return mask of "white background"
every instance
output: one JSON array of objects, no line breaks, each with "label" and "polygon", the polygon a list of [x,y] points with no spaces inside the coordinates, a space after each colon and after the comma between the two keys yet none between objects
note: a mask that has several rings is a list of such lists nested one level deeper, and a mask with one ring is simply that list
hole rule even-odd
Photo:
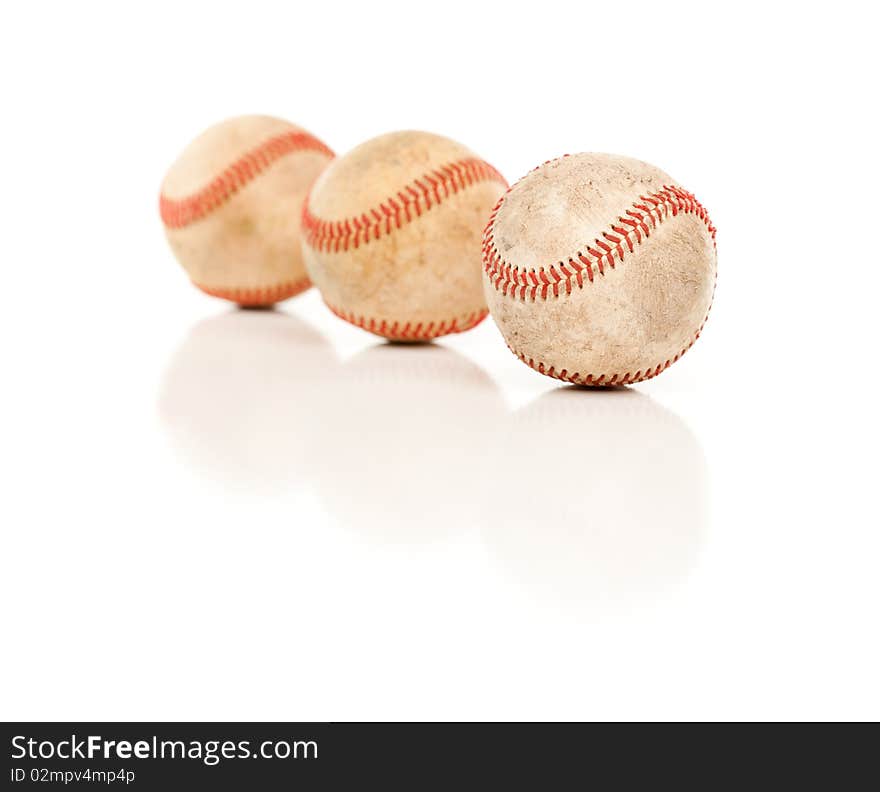
[{"label": "white background", "polygon": [[[2,93],[2,428],[0,717],[4,719],[731,719],[880,718],[877,475],[877,27],[870,4],[558,3],[170,4],[25,4],[5,7],[0,26]],[[238,312],[193,290],[167,247],[157,212],[158,182],[181,148],[205,127],[232,114],[276,114],[308,127],[339,152],[386,130],[420,127],[461,140],[514,180],[536,164],[565,152],[611,151],[653,161],[698,196],[718,228],[719,278],[715,305],[703,337],[682,361],[652,382],[607,394],[568,389],[523,367],[505,348],[493,323],[428,347],[395,348],[335,319],[312,292],[272,313]]]}]

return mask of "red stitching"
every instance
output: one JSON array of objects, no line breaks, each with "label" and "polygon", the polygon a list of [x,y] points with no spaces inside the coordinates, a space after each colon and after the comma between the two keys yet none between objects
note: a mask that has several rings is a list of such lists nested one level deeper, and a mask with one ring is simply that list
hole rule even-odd
[{"label": "red stitching", "polygon": [[[511,295],[522,300],[540,298],[547,299],[550,290],[556,298],[562,289],[569,295],[574,284],[583,289],[585,275],[589,284],[594,281],[594,268],[604,277],[606,265],[615,268],[615,254],[618,261],[624,261],[625,247],[631,254],[637,244],[650,237],[651,232],[671,214],[676,217],[679,212],[695,215],[706,224],[715,247],[716,230],[705,209],[692,194],[676,186],[663,186],[660,191],[643,196],[602,234],[603,239],[594,239],[594,245],[584,245],[587,255],[581,250],[567,260],[537,271],[521,269],[502,259],[494,243],[494,228],[497,216],[506,197],[516,185],[497,201],[484,232],[482,249],[484,268],[493,286],[505,296]],[[595,375],[569,372],[530,358],[508,345],[509,349],[524,363],[539,373],[576,385],[609,387],[627,385],[651,379],[679,360],[693,345],[700,336],[708,318],[714,299],[714,287],[706,317],[690,342],[672,358],[651,367],[633,372]],[[556,160],[549,160],[533,169],[531,173]]]},{"label": "red stitching", "polygon": [[631,253],[670,215],[693,214],[705,223],[715,245],[716,230],[705,209],[692,194],[676,186],[664,186],[660,191],[642,196],[604,232],[590,244],[586,244],[565,262],[561,261],[538,270],[521,268],[511,264],[502,258],[494,242],[495,222],[506,195],[500,199],[493,210],[483,236],[482,255],[486,275],[494,287],[504,295],[524,300],[548,299],[550,295],[558,298],[560,293],[571,294],[573,286],[583,288],[585,275],[588,282],[593,283],[596,272],[604,277],[606,267],[614,268],[616,263],[623,261],[627,251]]},{"label": "red stitching", "polygon": [[229,300],[244,306],[256,306],[273,304],[294,296],[308,289],[311,285],[311,281],[307,277],[298,280],[272,286],[252,288],[219,288],[209,287],[193,282],[199,289],[212,296]]},{"label": "red stitching", "polygon": [[172,199],[160,194],[160,214],[165,227],[178,229],[200,220],[224,204],[238,191],[277,161],[288,154],[301,151],[314,151],[332,158],[335,154],[325,144],[307,132],[287,132],[271,138],[246,153],[230,165],[217,177],[206,186],[188,196],[178,199]]},{"label": "red stitching", "polygon": [[628,385],[648,380],[663,372],[682,357],[693,345],[700,336],[708,318],[708,311],[706,317],[692,340],[672,358],[654,366],[633,373],[596,375],[575,373],[571,374],[565,369],[557,371],[554,366],[547,366],[542,362],[526,357],[524,353],[520,353],[508,344],[508,348],[524,363],[539,373],[551,377],[573,384],[582,386],[609,387]]},{"label": "red stitching", "polygon": [[329,309],[340,318],[367,331],[393,340],[426,341],[448,334],[465,332],[477,326],[488,314],[488,309],[471,313],[462,322],[458,319],[426,322],[400,322],[361,316],[338,308],[326,302]]},{"label": "red stitching", "polygon": [[360,216],[337,220],[322,220],[311,213],[308,198],[303,206],[302,219],[303,238],[313,248],[322,252],[348,251],[386,235],[412,221],[453,195],[479,182],[493,180],[507,186],[507,182],[495,168],[479,158],[467,158],[445,164],[424,174]]}]

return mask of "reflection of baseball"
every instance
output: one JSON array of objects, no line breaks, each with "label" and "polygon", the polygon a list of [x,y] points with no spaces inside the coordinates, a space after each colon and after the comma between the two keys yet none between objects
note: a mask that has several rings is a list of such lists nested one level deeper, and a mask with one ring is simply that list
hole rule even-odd
[{"label": "reflection of baseball", "polygon": [[478,516],[475,504],[485,497],[483,482],[473,473],[473,464],[492,437],[491,430],[505,407],[493,382],[476,364],[442,344],[416,350],[410,346],[381,344],[358,354],[337,371],[338,387],[325,391],[325,402],[315,415],[320,434],[310,465],[329,513],[345,528],[385,542],[420,543],[456,535],[474,528]]},{"label": "reflection of baseball", "polygon": [[334,162],[315,182],[303,212],[303,247],[308,273],[330,308],[342,318],[376,334],[396,340],[419,341],[469,329],[485,318],[486,308],[480,282],[480,235],[492,208],[507,185],[500,173],[457,142],[425,132],[394,132],[368,141]]},{"label": "reflection of baseball", "polygon": [[285,121],[265,116],[245,116],[229,119],[207,130],[187,147],[168,172],[161,187],[160,212],[171,247],[195,285],[207,293],[245,305],[268,305],[293,296],[310,286],[303,264],[300,247],[299,222],[302,204],[309,187],[334,154],[327,146],[304,130]]},{"label": "reflection of baseball", "polygon": [[586,399],[572,387],[552,390],[495,425],[496,437],[487,441],[481,479],[484,491],[496,495],[480,504],[484,510],[483,531],[493,554],[508,572],[535,591],[580,605],[645,601],[675,585],[691,571],[702,545],[707,521],[707,465],[698,439],[679,417],[636,390],[599,392]]},{"label": "reflection of baseball", "polygon": [[526,364],[549,376],[582,385],[621,385],[652,378],[676,361],[697,340],[709,311],[716,274],[715,229],[702,205],[667,175],[651,165],[628,158],[604,154],[580,154],[547,162],[516,183],[493,211],[483,242],[484,284],[490,310],[510,349]]},{"label": "reflection of baseball", "polygon": [[233,311],[203,320],[193,327],[171,360],[162,385],[159,406],[160,417],[177,452],[199,473],[235,489],[243,485],[262,490],[285,490],[309,472],[317,438],[316,416],[326,401],[328,389],[335,385],[335,373],[339,366],[330,344],[316,331],[297,317],[276,311],[245,312]]}]

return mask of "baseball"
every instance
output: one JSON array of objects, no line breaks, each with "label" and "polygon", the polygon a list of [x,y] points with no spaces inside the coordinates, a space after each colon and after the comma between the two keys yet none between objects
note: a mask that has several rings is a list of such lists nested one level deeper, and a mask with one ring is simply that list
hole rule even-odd
[{"label": "baseball", "polygon": [[299,222],[302,204],[311,184],[334,155],[325,144],[301,128],[283,120],[265,116],[241,116],[219,123],[194,140],[171,167],[161,186],[160,213],[171,248],[195,285],[206,293],[247,306],[269,305],[294,296],[310,286],[302,260]]},{"label": "baseball", "polygon": [[480,278],[480,237],[489,213],[507,185],[500,173],[459,143],[431,133],[408,131],[387,134],[368,141],[333,162],[315,182],[303,210],[303,249],[307,272],[332,311],[342,318],[377,335],[400,341],[423,341],[472,328],[487,314]]},{"label": "baseball", "polygon": [[711,305],[716,275],[715,230],[704,207],[670,177],[652,165],[625,157],[591,153],[564,157],[541,165],[514,185],[494,209],[483,237],[483,281],[489,309],[509,348],[525,363],[544,375],[580,385],[613,386],[638,382],[656,376],[678,360],[699,336]]}]

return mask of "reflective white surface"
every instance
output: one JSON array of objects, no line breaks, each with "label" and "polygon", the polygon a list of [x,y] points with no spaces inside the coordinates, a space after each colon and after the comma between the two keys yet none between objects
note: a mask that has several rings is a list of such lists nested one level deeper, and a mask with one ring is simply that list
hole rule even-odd
[{"label": "reflective white surface", "polygon": [[[4,126],[3,244],[0,548],[0,717],[8,719],[190,719],[875,718],[880,717],[876,374],[878,270],[870,220],[878,174],[874,128],[866,114],[875,51],[869,26],[799,8],[796,35],[786,12],[763,4],[760,16],[697,4],[636,4],[622,33],[617,8],[547,3],[531,9],[444,4],[431,41],[456,41],[455,54],[402,69],[411,8],[400,6],[398,26],[375,26],[375,6],[211,11],[209,41],[204,9],[157,4],[141,19],[110,4],[102,11],[58,7],[48,27],[39,11],[22,10],[0,55],[6,106],[17,121]],[[415,347],[389,345],[334,318],[313,291],[270,312],[240,312],[191,289],[165,244],[155,205],[160,176],[186,140],[224,115],[256,111],[292,117],[342,151],[389,128],[429,128],[463,140],[512,178],[564,151],[611,150],[656,162],[698,195],[718,227],[720,282],[704,335],[679,363],[648,384],[607,392],[572,389],[532,372],[509,354],[490,319],[470,333]]]},{"label": "reflective white surface", "polygon": [[295,316],[277,311],[235,311],[196,324],[174,357],[160,392],[160,416],[181,460],[223,486],[279,494],[300,483],[310,489],[336,527],[379,546],[416,546],[479,535],[493,561],[513,579],[568,604],[652,595],[688,574],[699,551],[707,522],[707,469],[701,445],[681,419],[635,389],[588,392],[571,387],[555,388],[515,412],[507,409],[499,386],[472,360],[441,344],[409,346],[376,341],[343,363],[321,336]]}]

